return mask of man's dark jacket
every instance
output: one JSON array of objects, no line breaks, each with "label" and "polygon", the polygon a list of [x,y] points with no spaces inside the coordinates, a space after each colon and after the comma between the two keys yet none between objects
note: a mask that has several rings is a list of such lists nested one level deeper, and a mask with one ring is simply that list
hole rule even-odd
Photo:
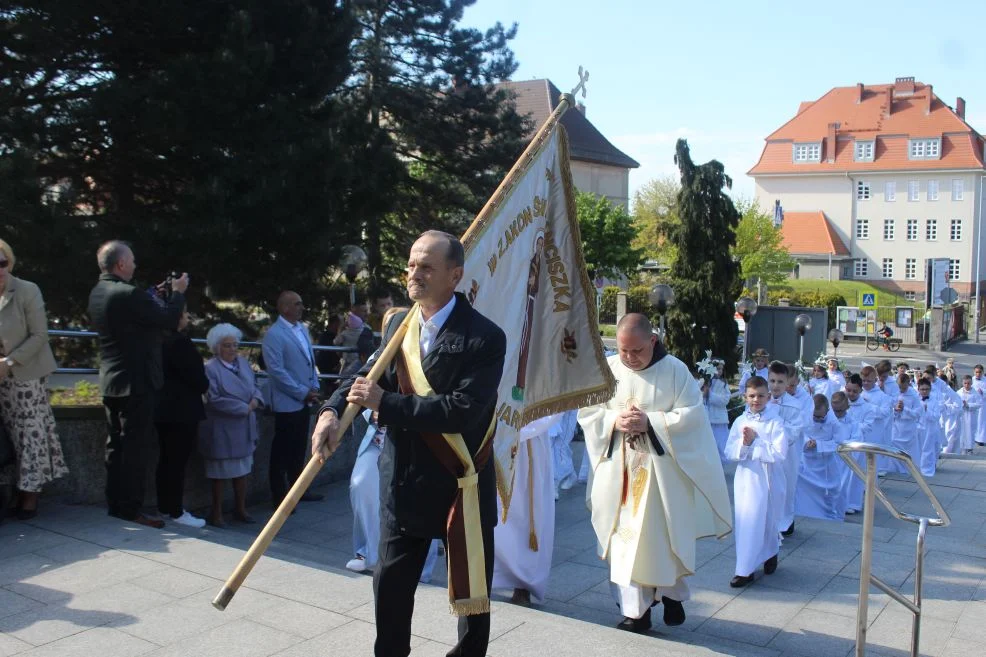
[{"label": "man's dark jacket", "polygon": [[[478,451],[496,410],[497,392],[504,364],[506,341],[503,330],[473,309],[464,295],[456,294],[456,305],[422,361],[423,370],[436,395],[426,397],[399,394],[394,362],[390,364],[378,383],[384,390],[379,410],[379,423],[389,429],[380,459],[381,519],[394,531],[420,537],[441,537],[445,535],[447,516],[457,491],[457,480],[435,457],[420,432],[435,434],[461,433],[472,456]],[[495,527],[497,514],[494,459],[492,455],[479,476],[481,520],[484,526]],[[321,409],[333,408],[340,418],[347,404],[346,397],[353,381],[348,379]],[[403,318],[403,313],[391,321],[383,341],[385,346]],[[359,372],[361,377],[370,371],[372,360]]]},{"label": "man's dark jacket", "polygon": [[102,274],[90,294],[88,312],[94,330],[99,333],[100,358],[100,384],[103,397],[120,397],[147,394],[160,389],[163,384],[162,358],[162,330],[176,330],[185,302],[182,293],[173,292],[169,300],[162,304],[152,299],[149,293],[111,274]]}]

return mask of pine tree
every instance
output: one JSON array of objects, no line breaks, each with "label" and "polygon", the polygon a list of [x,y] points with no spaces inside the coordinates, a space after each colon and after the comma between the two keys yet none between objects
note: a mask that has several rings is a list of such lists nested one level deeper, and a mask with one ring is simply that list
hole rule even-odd
[{"label": "pine tree", "polygon": [[732,180],[726,175],[722,164],[714,160],[701,165],[693,164],[686,140],[678,139],[675,160],[680,172],[681,186],[676,206],[680,223],[668,225],[666,237],[678,253],[670,270],[668,282],[674,291],[676,299],[667,316],[667,340],[669,351],[691,367],[705,356],[705,350],[710,349],[714,355],[725,360],[725,374],[736,374],[738,329],[734,317],[734,304],[740,291],[739,266],[729,252],[735,241],[735,232],[740,216],[724,189],[731,187]]},{"label": "pine tree", "polygon": [[458,26],[464,9],[475,0],[368,0],[354,6],[358,26],[353,51],[353,71],[346,95],[357,121],[352,127],[364,146],[355,152],[356,168],[368,174],[352,191],[351,213],[360,222],[373,276],[385,279],[403,268],[410,242],[423,230],[435,228],[458,234],[464,231],[523,149],[528,127],[505,93],[492,85],[509,77],[517,67],[507,43],[514,37],[516,27],[506,29],[499,23],[485,32]]}]

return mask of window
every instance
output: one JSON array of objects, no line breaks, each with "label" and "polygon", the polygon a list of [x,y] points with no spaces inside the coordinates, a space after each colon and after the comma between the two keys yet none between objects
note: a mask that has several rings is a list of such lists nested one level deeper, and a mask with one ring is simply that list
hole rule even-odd
[{"label": "window", "polygon": [[855,161],[870,162],[874,160],[874,151],[875,141],[856,141],[855,144],[854,157]]},{"label": "window", "polygon": [[912,280],[916,278],[916,259],[912,258],[907,258],[905,261],[905,279]]},{"label": "window", "polygon": [[892,219],[885,219],[883,229],[883,239],[889,241],[895,239],[895,221]]},{"label": "window", "polygon": [[940,139],[936,138],[932,139],[911,139],[909,145],[909,159],[938,159],[940,151]]},{"label": "window", "polygon": [[950,226],[950,241],[960,241],[962,238],[962,219],[952,219]]},{"label": "window", "polygon": [[963,200],[964,186],[964,181],[961,179],[952,179],[952,201],[958,201]]},{"label": "window", "polygon": [[937,219],[927,219],[926,222],[926,240],[931,241],[937,241]]},{"label": "window", "polygon": [[919,190],[920,188],[919,181],[915,180],[910,180],[912,181],[908,181],[908,201],[919,201]]},{"label": "window", "polygon": [[906,239],[909,241],[914,241],[918,240],[918,219],[908,219],[906,225]]},{"label": "window", "polygon": [[884,201],[891,202],[895,201],[896,187],[896,181],[885,182],[885,196]]},{"label": "window", "polygon": [[937,180],[929,180],[927,184],[927,201],[937,201],[939,198],[939,184]]},{"label": "window", "polygon": [[854,278],[863,278],[867,277],[868,273],[868,261],[864,258],[860,258],[854,260]]},{"label": "window", "polygon": [[882,261],[882,277],[886,279],[893,278],[893,258],[884,258]]},{"label": "window", "polygon": [[799,144],[794,144],[793,149],[793,158],[794,162],[820,162],[821,145],[820,141],[815,143]]},{"label": "window", "polygon": [[904,295],[905,300],[911,301],[915,301],[916,299],[916,293],[912,291],[906,291],[905,290]]},{"label": "window", "polygon": [[856,239],[869,239],[869,223],[868,219],[857,219],[856,230]]},{"label": "window", "polygon": [[863,181],[857,181],[857,191],[856,196],[857,200],[869,200],[871,196],[870,183]]},{"label": "window", "polygon": [[957,259],[949,259],[949,281],[954,281],[959,279],[960,273],[960,261]]}]

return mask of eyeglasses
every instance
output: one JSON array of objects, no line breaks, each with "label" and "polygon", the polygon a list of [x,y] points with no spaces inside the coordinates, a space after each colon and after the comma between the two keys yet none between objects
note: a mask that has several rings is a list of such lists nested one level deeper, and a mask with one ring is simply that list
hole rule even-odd
[{"label": "eyeglasses", "polygon": [[10,265],[9,260],[5,259],[0,259],[0,269],[5,269]]}]

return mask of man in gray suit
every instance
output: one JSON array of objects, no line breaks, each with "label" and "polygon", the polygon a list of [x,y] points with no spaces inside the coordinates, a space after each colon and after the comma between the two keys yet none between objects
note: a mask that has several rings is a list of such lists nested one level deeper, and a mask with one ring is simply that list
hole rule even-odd
[{"label": "man in gray suit", "polygon": [[[301,320],[305,309],[300,295],[292,291],[282,291],[277,300],[278,317],[271,325],[263,339],[262,351],[266,371],[269,377],[269,405],[275,416],[275,428],[270,457],[269,478],[274,508],[278,506],[303,469],[307,443],[311,404],[318,400],[319,381],[308,329]],[[301,501],[317,501],[324,498],[321,494],[306,492]]]}]

